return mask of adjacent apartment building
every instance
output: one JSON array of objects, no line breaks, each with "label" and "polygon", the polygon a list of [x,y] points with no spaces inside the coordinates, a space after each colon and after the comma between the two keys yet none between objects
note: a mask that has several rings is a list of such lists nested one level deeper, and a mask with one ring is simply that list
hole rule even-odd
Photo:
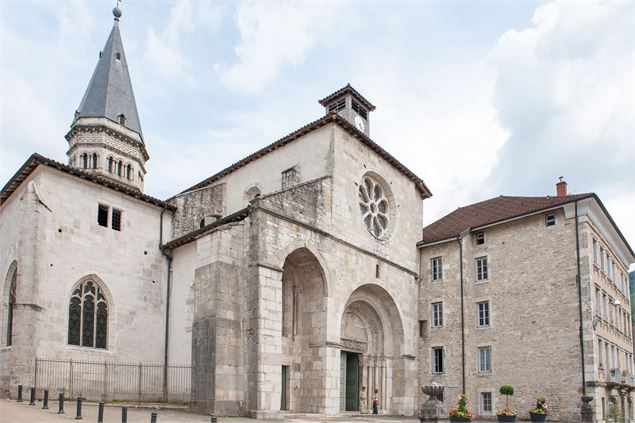
[{"label": "adjacent apartment building", "polygon": [[506,400],[498,392],[500,385],[511,384],[517,391],[509,406],[525,417],[537,397],[545,396],[550,403],[552,420],[574,420],[579,417],[582,393],[593,396],[597,421],[606,420],[610,404],[615,404],[626,419],[633,419],[633,346],[628,271],[629,264],[635,262],[635,254],[596,194],[567,195],[566,183],[561,179],[556,187],[557,195],[542,197],[517,197],[501,196],[460,208],[424,228],[421,242],[420,327],[419,351],[421,380],[445,384],[447,401],[452,402],[458,393],[465,392],[472,401],[472,410],[481,417],[494,416],[497,409],[503,408]]}]

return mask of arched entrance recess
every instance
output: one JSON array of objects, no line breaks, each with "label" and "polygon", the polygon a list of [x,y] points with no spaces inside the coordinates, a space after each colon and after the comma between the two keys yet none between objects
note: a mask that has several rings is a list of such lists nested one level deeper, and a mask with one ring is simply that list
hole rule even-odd
[{"label": "arched entrance recess", "polygon": [[342,316],[340,333],[342,349],[340,367],[340,411],[357,411],[359,407],[359,391],[363,385],[367,390],[367,400],[366,409],[370,410],[373,393],[377,388],[380,401],[380,409],[391,410],[392,397],[403,395],[404,380],[401,360],[394,360],[401,357],[404,339],[402,321],[397,307],[393,299],[385,289],[377,285],[368,284],[357,288],[348,299]]},{"label": "arched entrance recess", "polygon": [[294,412],[313,413],[323,412],[326,396],[324,356],[320,352],[326,341],[326,283],[323,270],[315,256],[307,248],[299,248],[288,255],[283,265],[282,282],[282,349],[283,353],[282,370],[281,409]]}]

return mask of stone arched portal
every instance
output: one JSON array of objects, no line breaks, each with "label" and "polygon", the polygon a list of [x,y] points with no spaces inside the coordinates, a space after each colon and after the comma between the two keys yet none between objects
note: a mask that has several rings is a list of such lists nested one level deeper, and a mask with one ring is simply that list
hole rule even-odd
[{"label": "stone arched portal", "polygon": [[326,399],[326,391],[324,369],[324,357],[319,353],[326,341],[326,283],[323,271],[316,257],[307,248],[300,248],[288,255],[283,265],[282,282],[282,344],[283,358],[281,400],[281,409],[294,412],[311,413],[323,412]]},{"label": "stone arched portal", "polygon": [[340,340],[342,347],[340,373],[340,411],[356,411],[359,407],[359,391],[363,385],[367,390],[367,401],[366,408],[370,410],[373,393],[377,388],[380,401],[380,409],[392,410],[392,396],[402,396],[403,376],[401,355],[404,339],[402,322],[396,304],[388,292],[380,286],[368,284],[357,288],[348,299],[342,317],[340,335]]}]

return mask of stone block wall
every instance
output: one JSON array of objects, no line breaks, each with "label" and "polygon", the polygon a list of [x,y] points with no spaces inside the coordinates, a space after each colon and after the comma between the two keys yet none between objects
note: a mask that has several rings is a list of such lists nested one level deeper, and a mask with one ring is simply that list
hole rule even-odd
[{"label": "stone block wall", "polygon": [[222,183],[210,186],[194,191],[177,195],[169,201],[178,208],[174,215],[174,238],[177,238],[200,227],[201,220],[214,215],[221,216],[225,216],[225,207],[226,185]]}]

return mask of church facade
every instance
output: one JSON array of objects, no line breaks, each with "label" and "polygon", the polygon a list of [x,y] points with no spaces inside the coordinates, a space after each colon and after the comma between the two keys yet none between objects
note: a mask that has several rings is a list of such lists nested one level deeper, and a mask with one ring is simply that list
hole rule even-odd
[{"label": "church facade", "polygon": [[[422,201],[433,195],[425,183],[369,137],[370,114],[375,107],[349,84],[321,100],[325,115],[165,201],[143,194],[147,153],[119,29],[120,11],[116,8],[114,25],[68,133],[68,164],[62,164],[34,153],[0,192],[0,274],[2,278],[0,353],[0,389],[14,396],[17,383],[33,384],[35,357],[97,361],[192,364],[190,406],[195,411],[278,419],[286,412],[335,414],[359,410],[359,391],[364,385],[371,394],[377,390],[382,413],[413,415],[420,403],[419,385],[442,379],[452,392],[459,392],[460,367],[436,367],[435,347],[426,336],[431,320],[428,307],[436,288],[427,286],[431,245],[421,240]],[[448,335],[448,359],[455,353],[459,341]],[[574,370],[565,383],[579,384]],[[562,411],[576,411],[577,404],[567,404]],[[550,384],[561,388],[562,381],[552,380]]]}]

